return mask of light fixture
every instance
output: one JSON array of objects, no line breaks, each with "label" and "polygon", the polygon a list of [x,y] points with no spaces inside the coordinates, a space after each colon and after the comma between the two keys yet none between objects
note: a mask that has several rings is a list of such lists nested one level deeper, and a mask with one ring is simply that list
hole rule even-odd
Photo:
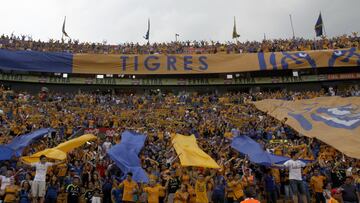
[{"label": "light fixture", "polygon": [[293,77],[299,77],[298,71],[293,71]]},{"label": "light fixture", "polygon": [[63,78],[67,78],[68,76],[68,74],[67,73],[63,73],[62,77],[63,75]]},{"label": "light fixture", "polygon": [[112,78],[113,76],[113,74],[106,74],[106,77],[108,77]]},{"label": "light fixture", "polygon": [[61,76],[63,74],[59,73],[54,73],[55,76]]},{"label": "light fixture", "polygon": [[239,76],[240,78],[240,74],[238,72],[235,76],[238,78]]},{"label": "light fixture", "polygon": [[137,77],[134,75],[131,77],[134,79]]},{"label": "light fixture", "polygon": [[229,79],[233,79],[233,75],[231,74],[229,74],[225,76],[227,77],[225,78]]},{"label": "light fixture", "polygon": [[104,75],[96,75],[96,78],[99,79],[103,79],[104,77]]}]

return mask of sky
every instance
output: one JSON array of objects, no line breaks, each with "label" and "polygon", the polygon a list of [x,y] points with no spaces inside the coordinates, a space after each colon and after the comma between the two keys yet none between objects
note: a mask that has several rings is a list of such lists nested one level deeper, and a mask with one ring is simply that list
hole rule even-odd
[{"label": "sky", "polygon": [[239,41],[256,40],[262,40],[265,34],[267,39],[286,38],[291,38],[292,34],[289,16],[291,13],[296,37],[301,37],[313,39],[315,37],[314,26],[320,11],[321,11],[327,36],[331,37],[350,33],[355,31],[360,33],[360,0],[10,0],[1,0],[0,25],[0,34],[30,35],[34,39],[40,39],[46,41],[50,39],[61,39],[61,32],[64,16],[66,16],[66,31],[72,39],[77,39],[83,42],[100,42],[107,41],[109,45],[130,42],[147,43],[143,37],[147,30],[147,21],[149,17],[151,22],[150,37],[150,42],[167,42],[175,40],[175,33],[179,34],[179,40],[183,41],[190,40],[210,40],[224,42],[232,40],[233,18],[236,17],[237,32],[241,35]]}]

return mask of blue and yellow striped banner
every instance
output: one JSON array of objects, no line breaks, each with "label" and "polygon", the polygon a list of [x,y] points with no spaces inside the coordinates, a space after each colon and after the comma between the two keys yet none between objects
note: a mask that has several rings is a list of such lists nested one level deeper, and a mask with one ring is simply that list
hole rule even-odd
[{"label": "blue and yellow striped banner", "polygon": [[0,70],[12,70],[38,72],[82,73],[85,74],[148,74],[196,74],[219,73],[229,73],[253,71],[292,69],[347,67],[355,67],[360,66],[360,52],[355,48],[349,48],[351,49],[290,52],[248,53],[238,54],[206,54],[184,55],[127,55],[97,54],[81,54],[59,53],[28,51],[18,51],[0,50]]}]

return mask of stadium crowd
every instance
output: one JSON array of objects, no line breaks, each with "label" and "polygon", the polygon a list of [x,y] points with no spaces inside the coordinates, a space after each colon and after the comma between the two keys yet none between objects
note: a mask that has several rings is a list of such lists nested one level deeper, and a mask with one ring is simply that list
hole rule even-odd
[{"label": "stadium crowd", "polygon": [[[23,156],[52,147],[76,135],[83,129],[110,128],[116,132],[111,134],[98,134],[98,140],[87,144],[70,152],[65,162],[57,162],[50,164],[46,157],[41,157],[43,165],[32,167],[23,163],[21,159],[15,157],[11,160],[0,162],[1,183],[0,195],[4,202],[116,202],[147,202],[151,203],[164,202],[189,203],[256,202],[253,198],[266,202],[274,203],[280,200],[284,202],[335,202],[359,202],[360,180],[360,161],[345,156],[333,148],[317,140],[301,136],[286,125],[286,121],[278,121],[257,109],[249,102],[269,98],[292,100],[335,95],[355,95],[359,92],[354,89],[344,92],[327,91],[311,92],[288,92],[284,91],[248,93],[202,94],[194,92],[182,92],[178,94],[155,92],[143,94],[80,93],[76,94],[64,93],[42,93],[38,95],[32,95],[25,92],[16,92],[2,88],[0,92],[0,135],[1,143],[8,143],[15,137],[41,128],[52,127],[57,131],[24,149]],[[251,163],[246,156],[239,154],[230,147],[231,137],[242,134],[257,140],[268,151],[281,155],[304,159],[315,160],[303,166],[298,186],[294,186],[290,179],[294,172],[290,165],[289,171],[277,166],[267,167]],[[121,133],[125,130],[131,130],[147,135],[146,143],[140,154],[142,165],[150,179],[150,183],[146,184],[134,181],[131,174],[122,174],[106,153],[112,146],[121,142]],[[187,135],[194,134],[197,138],[198,145],[221,166],[220,170],[191,167],[182,167],[171,143],[171,133]],[[34,188],[39,178],[46,180],[46,189]],[[121,179],[122,175],[126,175],[126,179]]]},{"label": "stadium crowd", "polygon": [[212,41],[188,41],[180,42],[156,43],[140,45],[139,43],[127,43],[116,45],[108,45],[105,41],[101,43],[81,42],[77,40],[68,39],[67,41],[63,40],[55,40],[51,39],[47,42],[38,40],[39,41],[34,40],[30,37],[25,35],[20,36],[10,35],[12,36],[4,35],[0,36],[0,49],[15,50],[25,50],[74,53],[118,54],[205,54],[228,53],[248,53],[267,52],[290,51],[320,50],[325,49],[337,49],[355,47],[360,48],[360,38],[355,31],[352,35],[346,35],[330,38],[323,37],[322,39],[306,39],[302,38],[290,39],[278,39],[258,41],[247,41],[245,42],[235,41],[223,43]]}]

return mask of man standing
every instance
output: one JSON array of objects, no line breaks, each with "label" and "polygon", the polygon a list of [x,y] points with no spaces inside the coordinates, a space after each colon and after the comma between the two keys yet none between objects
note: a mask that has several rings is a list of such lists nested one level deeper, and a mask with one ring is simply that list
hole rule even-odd
[{"label": "man standing", "polygon": [[300,160],[298,160],[298,156],[296,152],[294,151],[289,155],[291,155],[291,159],[287,161],[282,165],[281,164],[279,165],[275,164],[273,165],[281,167],[285,166],[289,171],[289,175],[290,187],[291,188],[293,197],[292,198],[294,203],[298,203],[298,195],[301,195],[301,198],[303,203],[307,203],[307,200],[305,192],[305,188],[304,184],[302,180],[302,171],[301,169],[306,166],[306,164]]},{"label": "man standing", "polygon": [[171,175],[167,181],[165,185],[166,191],[166,199],[168,203],[173,203],[176,191],[180,188],[181,184],[180,178],[177,175],[175,171],[176,170],[172,170],[170,175]]},{"label": "man standing", "polygon": [[67,203],[79,203],[79,198],[81,195],[81,190],[79,186],[80,180],[81,179],[77,176],[74,176],[73,181],[73,183],[67,186],[66,191],[68,194],[67,199]]},{"label": "man standing", "polygon": [[147,192],[147,202],[150,203],[159,203],[160,190],[165,189],[161,186],[156,185],[156,181],[154,180],[150,180],[150,185],[144,188],[143,190],[146,194]]},{"label": "man standing", "polygon": [[[38,199],[40,199],[39,202],[42,203],[44,202],[44,198],[46,190],[46,176],[48,167],[59,164],[63,163],[63,161],[55,162],[56,163],[47,162],[47,159],[45,155],[41,155],[40,158],[40,162],[32,163],[30,164],[31,166],[36,168],[36,171],[34,179],[32,183],[32,187],[31,188],[33,200],[34,203],[38,202]],[[27,163],[23,161],[23,163],[27,164],[29,163]]]},{"label": "man standing", "polygon": [[343,202],[346,203],[357,203],[359,202],[359,198],[356,187],[355,186],[353,183],[353,180],[351,176],[347,177],[346,176],[345,183],[341,188],[342,190],[342,194]]},{"label": "man standing", "polygon": [[312,190],[315,194],[316,203],[326,203],[325,198],[323,194],[324,180],[325,182],[326,178],[320,174],[318,169],[314,170],[314,176],[312,176],[310,181],[310,185],[312,189]]},{"label": "man standing", "polygon": [[276,203],[277,201],[277,190],[276,186],[275,179],[272,175],[272,173],[271,169],[268,169],[264,177],[263,178],[263,184],[265,189],[267,202],[270,203]]},{"label": "man standing", "polygon": [[15,177],[11,174],[13,174],[13,171],[11,170],[7,170],[5,176],[0,175],[0,186],[1,184],[0,192],[0,196],[4,196],[5,192],[5,190],[6,186],[10,185],[11,179],[12,179]]},{"label": "man standing", "polygon": [[128,203],[135,202],[134,200],[134,196],[137,192],[138,191],[138,187],[137,183],[133,180],[132,179],[133,174],[130,171],[127,175],[126,179],[118,186],[122,189],[123,189],[123,197],[122,199],[124,203]]},{"label": "man standing", "polygon": [[244,187],[244,188],[251,187],[255,186],[256,182],[255,184],[255,178],[251,173],[250,169],[248,168],[247,167],[244,171],[244,175],[242,177],[242,183]]},{"label": "man standing", "polygon": [[218,171],[216,176],[214,178],[214,187],[212,195],[212,201],[215,202],[220,203],[224,203],[225,199],[225,190],[226,182],[225,178],[220,174],[222,173]]}]

